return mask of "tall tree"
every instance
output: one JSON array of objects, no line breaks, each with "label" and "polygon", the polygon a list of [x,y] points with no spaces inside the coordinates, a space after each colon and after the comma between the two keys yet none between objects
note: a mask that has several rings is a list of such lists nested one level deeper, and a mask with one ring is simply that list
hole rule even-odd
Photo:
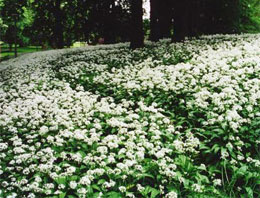
[{"label": "tall tree", "polygon": [[160,39],[163,38],[170,38],[171,34],[172,18],[173,18],[172,11],[172,0],[163,0],[165,1],[161,1],[158,6],[159,14],[158,18],[159,20],[159,31],[160,29],[159,35]]},{"label": "tall tree", "polygon": [[159,0],[150,0],[150,40],[153,41],[158,41],[160,37],[159,34],[160,34],[159,31],[159,11],[158,6],[159,8],[158,4],[159,6]]},{"label": "tall tree", "polygon": [[150,0],[150,28],[151,32],[150,36],[150,40],[154,41],[158,41],[160,39],[164,38],[168,38],[171,36],[172,22],[173,15],[172,10],[172,0],[166,0],[162,1],[156,0]]},{"label": "tall tree", "polygon": [[131,40],[130,47],[133,49],[140,48],[144,46],[144,40],[143,21],[143,13],[142,0],[130,0],[131,4],[130,2],[131,18]]},{"label": "tall tree", "polygon": [[27,1],[25,0],[10,0],[8,1],[2,1],[1,4],[1,13],[3,22],[7,25],[7,29],[5,34],[3,35],[2,39],[9,44],[11,51],[12,46],[18,38],[17,37],[17,32],[19,32],[19,27],[17,27],[17,22],[21,21],[23,17],[23,12],[25,11],[22,9],[25,5],[26,7]]},{"label": "tall tree", "polygon": [[51,9],[52,13],[54,17],[53,35],[53,39],[55,44],[55,47],[59,48],[63,48],[64,46],[64,24],[65,14],[62,8],[63,7],[62,2],[63,4],[62,0],[53,0],[53,3]]},{"label": "tall tree", "polygon": [[198,36],[199,34],[200,18],[201,14],[200,3],[201,5],[201,0],[192,0],[189,2],[191,3],[187,5],[188,7],[189,26],[188,29],[188,36]]},{"label": "tall tree", "polygon": [[[0,41],[0,43],[3,38],[3,36],[5,32],[8,27],[5,23],[2,17],[2,13],[0,12]],[[3,0],[0,0],[0,11],[1,11],[2,11],[4,4]]]},{"label": "tall tree", "polygon": [[66,23],[70,18],[69,13],[72,14],[66,10],[71,8],[68,5],[67,7],[68,1],[64,0],[47,0],[45,1],[34,1],[32,4],[35,14],[35,18],[33,26],[34,33],[38,33],[39,39],[41,39],[43,43],[47,42],[54,48],[63,48],[65,44],[65,40],[64,36],[65,34],[65,30],[68,31],[72,31],[68,29],[66,29]]},{"label": "tall tree", "polygon": [[115,1],[116,0],[106,0],[104,3],[104,5],[105,11],[103,15],[104,15],[103,20],[103,30],[104,42],[108,44],[113,43],[115,43],[116,39],[116,34],[114,30],[116,29],[116,20],[115,15],[116,17],[116,11],[115,6],[116,8]]},{"label": "tall tree", "polygon": [[180,1],[178,0],[174,0],[173,3],[173,33],[172,41],[176,41],[176,42],[184,40],[185,36],[189,35],[188,34],[188,20],[189,22],[188,13],[188,9],[187,5],[190,3],[189,0],[184,0]]}]

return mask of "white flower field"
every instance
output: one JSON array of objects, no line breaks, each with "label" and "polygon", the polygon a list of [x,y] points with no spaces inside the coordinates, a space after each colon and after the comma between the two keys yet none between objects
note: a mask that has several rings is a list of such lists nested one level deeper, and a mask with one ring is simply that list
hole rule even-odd
[{"label": "white flower field", "polygon": [[156,198],[160,197],[171,198],[224,198],[233,197],[256,198],[260,196],[260,43],[260,34],[244,34],[240,35],[225,35],[205,36],[182,43],[172,43],[165,39],[157,43],[147,42],[145,48],[132,51],[128,48],[128,44],[104,45],[82,48],[40,52],[22,56],[18,58],[0,63],[0,197],[7,198],[99,198],[142,198]]}]

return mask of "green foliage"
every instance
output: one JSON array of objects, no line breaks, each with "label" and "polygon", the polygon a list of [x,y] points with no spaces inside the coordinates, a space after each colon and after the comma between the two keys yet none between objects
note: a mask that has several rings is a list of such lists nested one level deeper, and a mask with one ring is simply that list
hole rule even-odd
[{"label": "green foliage", "polygon": [[[98,43],[99,38],[103,38],[105,43],[112,43],[124,41],[129,41],[130,35],[130,23],[131,15],[129,8],[131,3],[127,0],[121,0],[116,3],[112,0],[107,1],[101,0],[96,1],[92,0],[87,1],[71,0],[73,1],[61,0],[50,1],[18,0],[0,0],[1,17],[0,21],[1,39],[10,44],[14,43],[15,37],[14,32],[14,14],[16,14],[18,39],[19,45],[41,45],[45,48],[47,44],[55,48],[59,45],[69,46],[76,41],[82,41],[94,44]],[[189,28],[188,24],[197,21],[195,27],[190,27],[196,30],[197,33],[205,34],[220,33],[260,32],[260,6],[258,0],[241,0],[237,1],[231,0],[224,0],[214,1],[200,0],[196,2],[199,6],[199,9],[193,8],[195,2],[191,2],[191,13],[187,19],[186,27]],[[145,19],[144,24],[145,36],[148,38],[150,31],[149,19]],[[161,10],[163,16],[160,20],[164,18],[165,11]],[[167,12],[171,11],[167,8]]]},{"label": "green foliage", "polygon": [[252,32],[250,33],[259,32],[260,30],[260,14],[259,16],[260,10],[260,4],[258,0],[240,0],[240,16],[239,27],[242,32]]},{"label": "green foliage", "polygon": [[[72,62],[71,58],[78,55],[74,52],[69,53],[53,63],[57,78],[69,82],[71,87],[76,89],[79,84],[87,91],[93,92],[103,97],[112,97],[115,104],[119,104],[123,100],[127,100],[135,102],[142,101],[148,106],[156,103],[160,108],[164,109],[164,113],[174,124],[176,128],[180,127],[178,135],[167,133],[164,128],[159,129],[164,133],[157,142],[164,142],[168,149],[173,147],[165,142],[172,142],[177,139],[185,140],[191,131],[200,139],[199,153],[180,153],[176,150],[171,156],[178,170],[172,181],[167,184],[167,192],[175,191],[182,197],[196,197],[200,198],[209,197],[233,198],[242,197],[255,197],[259,192],[259,177],[258,168],[252,163],[248,164],[246,160],[250,160],[251,157],[258,159],[258,147],[256,141],[259,137],[259,127],[260,122],[258,117],[252,118],[250,123],[246,123],[241,125],[237,132],[230,127],[227,120],[220,121],[213,124],[204,123],[213,118],[210,112],[215,110],[216,106],[211,99],[205,100],[208,104],[207,108],[200,108],[193,106],[188,107],[187,102],[196,103],[193,92],[188,92],[183,89],[176,91],[164,90],[160,88],[161,83],[154,82],[154,87],[134,89],[127,89],[120,83],[113,84],[113,79],[108,77],[104,80],[97,77],[105,73],[109,76],[132,67],[132,65],[142,68],[139,64],[141,60],[154,60],[151,62],[148,61],[142,64],[148,66],[151,71],[162,64],[169,67],[162,71],[167,73],[166,69],[177,66],[184,66],[194,61],[194,53],[200,54],[199,50],[209,45],[212,50],[217,53],[219,46],[229,46],[240,49],[240,42],[235,36],[222,36],[217,39],[211,38],[198,40],[201,44],[194,49],[189,44],[197,41],[188,41],[184,44],[173,45],[169,45],[169,40],[161,41],[159,49],[156,44],[150,44],[145,48],[140,50],[132,51],[125,48],[121,48],[117,51],[108,47],[104,57],[103,52],[96,51],[92,55],[86,56],[80,56],[79,61],[89,62],[93,65],[106,65],[105,69],[98,70],[88,69],[84,66],[75,72],[78,76],[72,78],[71,69],[67,66],[75,63],[75,57]],[[144,162],[145,173],[132,175],[135,178],[128,181],[128,189],[135,189],[131,182],[138,183],[142,182],[142,187],[140,193],[142,197],[159,197],[157,193],[159,189],[158,183],[163,180],[164,176],[159,173],[160,168],[155,162],[154,158],[147,156]],[[211,92],[211,94],[218,94],[222,92],[223,87],[215,87],[210,83],[201,83],[199,79],[197,84],[193,86],[202,86]],[[108,127],[104,124],[104,134],[117,134],[120,129]],[[234,64],[240,59],[236,58],[231,58],[226,63],[230,69],[235,69]],[[102,120],[102,123],[106,123],[106,119],[110,119],[112,115],[106,115],[102,118],[101,114],[93,114],[98,118]],[[249,111],[244,108],[237,113],[244,117],[249,117]],[[244,77],[250,79],[256,79],[260,72],[256,72],[251,74],[248,74]],[[150,114],[146,112],[138,111],[141,120]],[[153,133],[149,133],[148,126],[141,129],[148,132],[147,137],[151,137]],[[183,80],[183,76],[178,80],[187,82],[187,87],[192,82],[187,79]],[[243,87],[243,83],[239,81],[241,90],[248,92]],[[120,154],[117,159],[121,160],[124,159],[125,155]],[[245,67],[256,64],[256,63],[241,65],[241,67]],[[259,108],[255,106],[253,113],[259,112]],[[142,81],[136,76],[135,80],[141,84]],[[229,101],[232,99],[226,96],[223,101]],[[222,115],[225,110],[220,110],[216,112]],[[201,87],[194,90],[194,92],[201,91]],[[133,106],[133,111],[137,110],[138,106]],[[214,56],[211,50],[211,53],[204,56]],[[226,105],[225,108],[230,110],[230,106]],[[98,184],[106,181],[101,179]],[[205,68],[205,74],[210,71]],[[172,76],[164,76],[164,78],[169,78]],[[203,78],[204,73],[198,79]],[[183,180],[181,185],[178,181]],[[224,76],[227,71],[223,71]],[[118,196],[113,191],[113,195]],[[244,147],[242,151],[240,147]],[[246,52],[242,50],[241,53]]]}]

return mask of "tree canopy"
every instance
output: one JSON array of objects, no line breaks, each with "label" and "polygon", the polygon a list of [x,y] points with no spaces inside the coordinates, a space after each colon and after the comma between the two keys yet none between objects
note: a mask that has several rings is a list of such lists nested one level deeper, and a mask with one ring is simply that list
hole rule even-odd
[{"label": "tree canopy", "polygon": [[[131,41],[131,48],[143,47],[144,33],[142,0],[47,0],[43,1],[37,0],[0,0],[1,17],[0,18],[0,26],[1,40],[12,45],[14,41],[15,33],[15,21],[17,21],[17,26],[18,40],[20,45],[40,45],[44,46],[48,45],[54,48],[62,48],[65,46],[69,46],[76,41],[82,41],[95,44],[101,37],[105,43],[114,43],[118,42]],[[150,20],[149,39],[153,41],[157,41],[162,38],[172,38],[172,42],[181,41],[186,37],[196,36],[202,34],[231,33],[252,32],[256,32],[260,30],[260,5],[259,0],[168,0],[161,1],[159,0],[149,0],[151,9]]]}]

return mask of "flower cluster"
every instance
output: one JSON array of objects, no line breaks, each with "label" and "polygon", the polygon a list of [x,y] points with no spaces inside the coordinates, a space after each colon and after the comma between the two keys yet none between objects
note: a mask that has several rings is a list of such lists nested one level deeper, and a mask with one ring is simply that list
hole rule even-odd
[{"label": "flower cluster", "polygon": [[257,196],[259,192],[260,166],[259,153],[260,101],[260,35],[225,35],[203,36],[195,40],[188,40],[183,43],[170,44],[168,40],[163,40],[157,43],[148,42],[146,48],[130,51],[127,44],[122,44],[92,47],[69,50],[59,50],[29,54],[0,64],[0,197],[71,197],[167,197],[171,198],[184,197],[214,197],[227,196],[239,189],[247,197]]}]

